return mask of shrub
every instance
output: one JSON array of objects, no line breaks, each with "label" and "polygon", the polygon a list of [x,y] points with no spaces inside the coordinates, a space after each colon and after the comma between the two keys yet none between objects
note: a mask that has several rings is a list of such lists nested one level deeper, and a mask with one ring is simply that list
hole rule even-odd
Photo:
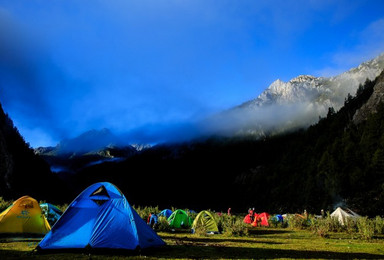
[{"label": "shrub", "polygon": [[369,217],[360,217],[357,221],[358,232],[361,237],[361,238],[366,239],[368,240],[372,238],[375,232],[375,224],[373,220],[369,219],[367,218]]},{"label": "shrub", "polygon": [[64,204],[62,205],[57,205],[56,207],[62,211],[64,213],[66,209],[67,209],[69,205],[68,204]]},{"label": "shrub", "polygon": [[348,218],[346,218],[344,227],[345,231],[349,234],[356,234],[358,232],[357,221],[356,219]]},{"label": "shrub", "polygon": [[208,230],[203,226],[197,226],[194,231],[194,233],[198,236],[207,236],[207,234]]},{"label": "shrub", "polygon": [[384,234],[384,219],[379,216],[377,216],[374,220],[375,226],[375,230],[376,234]]},{"label": "shrub", "polygon": [[237,218],[234,216],[232,216],[227,219],[225,218],[222,219],[225,220],[222,224],[223,226],[223,231],[225,235],[230,236],[247,236],[249,233],[249,228],[247,224],[245,224],[241,218]]},{"label": "shrub", "polygon": [[311,222],[310,218],[302,218],[301,216],[297,215],[288,215],[287,218],[288,226],[293,229],[305,229],[311,226]]},{"label": "shrub", "polygon": [[314,219],[311,226],[312,231],[317,235],[321,237],[329,237],[329,235],[330,229],[329,224],[326,218],[317,218],[319,219]]},{"label": "shrub", "polygon": [[0,197],[0,213],[6,209],[11,205],[12,205],[13,201],[6,201],[2,198],[4,197]]},{"label": "shrub", "polygon": [[272,227],[285,228],[289,225],[288,224],[286,220],[282,221],[278,221],[280,220],[275,216],[273,216],[269,218],[268,221],[269,226]]},{"label": "shrub", "polygon": [[195,219],[198,213],[194,212],[192,212],[188,209],[184,209],[184,210],[187,214],[192,220]]},{"label": "shrub", "polygon": [[228,224],[233,220],[231,220],[233,217],[226,215],[219,216],[216,214],[213,215],[216,221],[218,228],[219,232],[223,232],[225,228],[226,224],[227,226],[231,224]]},{"label": "shrub", "polygon": [[345,226],[341,225],[341,224],[337,218],[333,217],[330,216],[329,212],[328,212],[326,217],[324,218],[314,218],[312,221],[311,229],[315,232],[314,233],[322,237],[328,237],[330,232],[338,232],[347,231],[348,233],[352,233],[357,231],[357,227],[355,221],[351,219],[346,219],[345,222]]},{"label": "shrub", "polygon": [[142,219],[146,222],[147,222],[148,218],[151,213],[155,213],[156,214],[160,212],[158,208],[158,206],[154,207],[150,206],[146,207],[142,207],[138,206],[137,209],[134,205],[133,207]]},{"label": "shrub", "polygon": [[167,218],[163,216],[160,216],[158,219],[158,223],[156,227],[156,230],[159,231],[164,231],[166,232],[171,230],[171,229],[168,222]]}]

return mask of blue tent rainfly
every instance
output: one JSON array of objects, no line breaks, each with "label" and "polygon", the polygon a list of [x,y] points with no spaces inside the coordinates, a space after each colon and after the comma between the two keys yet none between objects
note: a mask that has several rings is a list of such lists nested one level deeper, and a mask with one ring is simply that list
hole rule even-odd
[{"label": "blue tent rainfly", "polygon": [[123,194],[113,184],[106,182],[101,182],[92,185],[86,189],[73,201],[65,212],[51,230],[38,245],[38,249],[54,249],[99,248],[126,249],[130,250],[141,249],[165,245],[165,243],[145,222],[130,205]]}]

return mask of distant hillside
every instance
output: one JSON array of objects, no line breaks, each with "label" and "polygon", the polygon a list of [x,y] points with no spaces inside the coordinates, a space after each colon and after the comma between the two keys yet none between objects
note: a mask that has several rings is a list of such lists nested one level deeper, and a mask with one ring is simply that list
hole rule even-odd
[{"label": "distant hillside", "polygon": [[188,142],[183,144],[155,146],[118,163],[105,163],[84,168],[74,176],[73,183],[79,191],[91,183],[98,181],[110,181],[118,185],[131,202],[141,205],[151,205],[185,207],[199,209],[208,208],[225,210],[229,207],[238,211],[243,211],[250,207],[255,207],[257,211],[266,211],[282,213],[302,211],[306,209],[310,212],[319,213],[320,209],[331,210],[337,205],[344,204],[362,214],[378,215],[384,213],[384,141],[384,104],[379,102],[374,111],[358,124],[353,123],[354,115],[371,97],[384,82],[383,74],[373,81],[368,80],[360,87],[356,97],[350,96],[344,100],[344,105],[337,113],[334,108],[329,108],[326,116],[307,130],[257,140],[246,138],[211,138],[204,141]]},{"label": "distant hillside", "polygon": [[58,173],[62,176],[68,173],[72,174],[85,167],[106,162],[120,161],[148,147],[144,145],[126,145],[119,137],[115,135],[108,129],[104,129],[100,130],[90,130],[74,138],[63,140],[55,147],[40,147],[35,149],[35,153],[45,159],[51,166],[51,171]]},{"label": "distant hillside", "polygon": [[34,152],[24,140],[7,114],[5,114],[0,103],[0,195],[6,198],[15,199],[21,196],[26,195],[34,196],[37,199],[50,199],[54,200],[60,197],[58,193],[62,190],[63,186],[58,184],[58,180],[50,171],[48,164],[38,156],[34,154]]}]

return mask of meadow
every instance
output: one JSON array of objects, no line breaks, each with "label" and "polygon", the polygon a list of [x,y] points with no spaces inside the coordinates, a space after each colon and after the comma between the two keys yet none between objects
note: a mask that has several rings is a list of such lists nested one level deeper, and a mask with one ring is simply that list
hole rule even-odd
[{"label": "meadow", "polygon": [[183,259],[188,258],[211,259],[242,259],[269,258],[330,259],[377,259],[384,258],[384,236],[379,236],[369,240],[354,238],[346,233],[332,233],[326,238],[319,236],[308,230],[296,230],[288,228],[258,228],[250,228],[248,236],[228,236],[223,234],[215,235],[198,235],[187,232],[162,232],[158,233],[167,244],[165,247],[134,253],[130,253],[118,251],[100,252],[62,252],[42,254],[34,250],[38,243],[39,239],[19,240],[0,240],[0,253],[1,259],[107,259],[135,259],[139,258],[154,259]]},{"label": "meadow", "polygon": [[[240,214],[231,216],[214,214],[221,231],[221,234],[208,234],[203,230],[197,230],[193,235],[190,230],[175,230],[168,227],[166,219],[160,217],[159,224],[156,229],[159,235],[166,243],[164,247],[132,252],[114,250],[102,251],[70,251],[40,252],[35,249],[41,239],[35,238],[0,238],[0,259],[7,259],[139,259],[143,258],[150,259],[183,259],[188,258],[211,259],[246,259],[265,258],[334,259],[368,258],[377,259],[384,258],[384,221],[381,217],[371,218],[363,217],[355,221],[348,221],[345,225],[341,225],[338,221],[328,215],[322,218],[313,215],[303,218],[294,214],[288,215],[283,223],[278,222],[271,218],[269,222],[270,227],[254,227],[243,223],[244,216]],[[145,220],[151,212],[159,212],[158,207],[135,207],[140,216]],[[3,202],[4,207],[10,202]],[[68,205],[64,205],[60,208],[65,209]]]}]

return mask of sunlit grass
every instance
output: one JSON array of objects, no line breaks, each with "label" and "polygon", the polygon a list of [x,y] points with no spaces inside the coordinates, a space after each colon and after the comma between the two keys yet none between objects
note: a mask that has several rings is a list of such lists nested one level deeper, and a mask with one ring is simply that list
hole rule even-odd
[{"label": "sunlit grass", "polygon": [[[199,236],[195,234],[187,233],[159,232],[159,234],[167,244],[165,247],[144,251],[138,254],[133,255],[125,252],[117,251],[111,251],[95,254],[91,254],[92,259],[102,259],[107,258],[111,259],[136,258],[161,258],[165,259],[198,258],[212,259],[223,258],[231,259],[236,258],[311,258],[324,258],[329,259],[352,258],[384,258],[384,237],[380,236],[368,241],[360,239],[355,239],[350,235],[346,233],[331,233],[328,238],[321,237],[308,230],[292,230],[285,228],[251,228],[249,236],[239,237],[230,237],[222,234],[218,235]],[[38,240],[21,241],[3,240],[0,243],[0,259],[14,258],[33,259],[89,259],[90,254],[86,252],[72,253],[59,252],[54,254],[38,254],[33,250],[37,244]]]}]

